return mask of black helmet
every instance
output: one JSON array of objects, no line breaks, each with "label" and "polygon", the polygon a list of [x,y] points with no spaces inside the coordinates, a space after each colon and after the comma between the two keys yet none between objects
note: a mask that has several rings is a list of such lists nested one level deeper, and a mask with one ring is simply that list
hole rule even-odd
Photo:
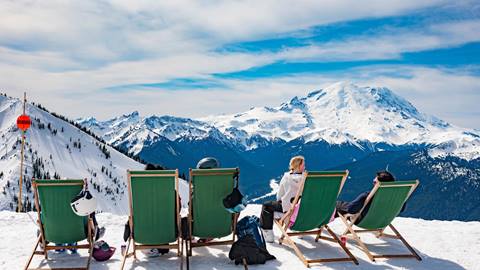
[{"label": "black helmet", "polygon": [[220,163],[219,162],[216,158],[210,157],[205,157],[198,162],[196,168],[199,169],[212,169],[220,167]]}]

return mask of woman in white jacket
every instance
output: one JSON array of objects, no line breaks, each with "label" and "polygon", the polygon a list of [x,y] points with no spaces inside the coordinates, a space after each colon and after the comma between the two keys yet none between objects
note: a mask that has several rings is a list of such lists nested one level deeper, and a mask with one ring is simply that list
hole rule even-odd
[{"label": "woman in white jacket", "polygon": [[271,243],[274,241],[273,226],[274,212],[279,212],[284,213],[289,210],[301,184],[303,177],[303,173],[305,169],[305,160],[303,156],[295,156],[290,160],[289,171],[285,172],[280,182],[279,189],[276,196],[276,201],[268,201],[263,204],[260,219],[263,232],[266,241]]}]

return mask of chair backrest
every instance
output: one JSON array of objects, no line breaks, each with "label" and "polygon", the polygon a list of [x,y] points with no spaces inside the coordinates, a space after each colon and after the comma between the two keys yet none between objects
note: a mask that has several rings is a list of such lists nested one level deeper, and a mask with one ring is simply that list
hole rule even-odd
[{"label": "chair backrest", "polygon": [[223,204],[223,200],[227,195],[231,193],[234,187],[234,176],[238,172],[238,168],[226,168],[222,169],[190,169],[190,192],[191,196],[190,205],[190,215],[192,222],[192,236],[204,238],[218,238],[226,236],[232,233],[233,214],[229,213],[225,208]]},{"label": "chair backrest", "polygon": [[420,181],[415,180],[413,181],[378,182],[370,193],[365,202],[364,207],[370,203],[369,209],[365,215],[357,225],[359,227],[366,229],[382,229],[389,225],[400,212],[404,204],[409,197],[418,185]]},{"label": "chair backrest", "polygon": [[178,196],[176,191],[178,188],[178,170],[151,170],[147,171],[127,171],[128,178],[129,194],[130,215],[132,219],[133,237],[136,243],[147,245],[156,245],[165,244],[173,242],[177,239],[177,235],[179,218]]},{"label": "chair backrest", "polygon": [[294,225],[289,229],[297,231],[306,231],[314,229],[324,225],[328,223],[335,209],[336,201],[341,190],[348,175],[348,171],[330,171],[316,172],[308,172],[303,185],[303,189],[301,192],[301,200],[297,216]]},{"label": "chair backrest", "polygon": [[34,180],[33,183],[36,199],[36,205],[41,221],[43,228],[45,240],[49,242],[58,243],[73,243],[86,239],[89,233],[85,230],[88,218],[76,215],[73,211],[70,205],[72,199],[82,191],[84,184],[84,180]]}]

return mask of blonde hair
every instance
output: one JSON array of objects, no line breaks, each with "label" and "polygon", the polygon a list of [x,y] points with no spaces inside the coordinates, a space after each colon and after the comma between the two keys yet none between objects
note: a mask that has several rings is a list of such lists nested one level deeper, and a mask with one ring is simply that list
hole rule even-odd
[{"label": "blonde hair", "polygon": [[304,157],[302,156],[295,156],[291,158],[289,165],[289,169],[293,171],[297,171],[304,162]]}]

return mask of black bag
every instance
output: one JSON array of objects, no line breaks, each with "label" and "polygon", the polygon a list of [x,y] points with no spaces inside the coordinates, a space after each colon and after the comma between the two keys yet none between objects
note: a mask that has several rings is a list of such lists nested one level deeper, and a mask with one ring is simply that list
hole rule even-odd
[{"label": "black bag", "polygon": [[265,264],[267,260],[272,260],[277,259],[268,252],[266,248],[259,247],[256,242],[252,235],[249,234],[239,239],[232,245],[230,250],[229,255],[230,260],[234,260],[236,265],[242,263],[250,265],[257,264]]},{"label": "black bag", "polygon": [[239,175],[238,168],[233,177],[235,182],[235,185],[231,193],[228,195],[223,199],[223,204],[226,209],[232,209],[236,207],[238,205],[243,203],[243,199],[244,197],[238,188],[238,181]]}]

